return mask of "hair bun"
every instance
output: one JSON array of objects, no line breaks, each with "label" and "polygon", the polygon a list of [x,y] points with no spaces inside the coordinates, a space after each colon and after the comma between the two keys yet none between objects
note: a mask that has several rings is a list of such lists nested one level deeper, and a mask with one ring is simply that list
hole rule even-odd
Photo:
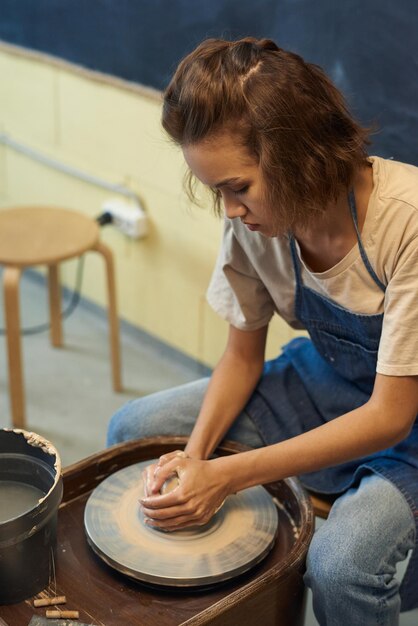
[{"label": "hair bun", "polygon": [[256,44],[259,49],[273,51],[277,52],[281,51],[281,50],[272,39],[261,39],[256,42]]},{"label": "hair bun", "polygon": [[258,53],[266,50],[271,51],[277,52],[282,51],[273,40],[265,38],[261,39],[257,39],[253,37],[246,37],[241,39],[233,41],[228,42],[228,47],[235,50],[248,51],[252,51]]}]

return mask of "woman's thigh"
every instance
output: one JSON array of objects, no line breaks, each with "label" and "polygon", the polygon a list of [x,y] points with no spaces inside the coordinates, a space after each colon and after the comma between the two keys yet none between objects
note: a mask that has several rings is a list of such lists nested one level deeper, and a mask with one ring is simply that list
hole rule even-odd
[{"label": "woman's thigh", "polygon": [[[189,436],[192,431],[201,407],[210,378],[204,378],[190,383],[155,393],[132,401],[123,406],[112,418],[109,425],[107,439],[107,446],[133,439],[138,439],[146,437],[167,435]],[[253,447],[261,447],[263,443],[257,429],[252,420],[244,410],[236,419],[224,438]]]}]

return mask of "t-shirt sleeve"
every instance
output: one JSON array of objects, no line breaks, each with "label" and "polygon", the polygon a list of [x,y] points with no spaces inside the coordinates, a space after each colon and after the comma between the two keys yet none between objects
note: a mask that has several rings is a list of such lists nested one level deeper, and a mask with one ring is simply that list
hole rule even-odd
[{"label": "t-shirt sleeve", "polygon": [[234,326],[242,330],[255,330],[268,324],[275,311],[275,307],[271,297],[236,237],[230,221],[226,219],[225,223],[222,244],[207,292],[207,299],[211,307],[224,319]]},{"label": "t-shirt sleeve", "polygon": [[396,266],[386,289],[382,333],[379,348],[378,357],[377,372],[382,374],[399,376],[418,375],[418,239],[414,238],[404,244],[399,251]]}]

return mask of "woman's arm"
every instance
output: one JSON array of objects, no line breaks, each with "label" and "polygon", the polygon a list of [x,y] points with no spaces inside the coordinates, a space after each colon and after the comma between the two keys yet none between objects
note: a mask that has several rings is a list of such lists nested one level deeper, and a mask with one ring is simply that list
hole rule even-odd
[{"label": "woman's arm", "polygon": [[[263,371],[266,339],[268,326],[252,331],[242,331],[230,325],[227,344],[223,355],[213,373],[192,433],[185,449],[186,456],[197,459],[206,459],[216,447],[250,397]],[[174,459],[179,459],[178,451],[163,455],[156,464],[148,466],[143,475],[145,495],[158,494],[165,479],[160,479],[162,467]]]},{"label": "woman's arm", "polygon": [[175,470],[180,476],[180,485],[174,492],[161,496],[152,496],[143,500],[144,510],[152,525],[170,529],[207,522],[226,495],[257,484],[264,484],[290,476],[318,470],[388,448],[403,440],[409,433],[418,412],[418,376],[408,377],[385,376],[377,374],[373,393],[369,401],[362,406],[304,434],[268,447],[206,461],[194,459],[173,459],[161,468],[158,480],[163,480]]},{"label": "woman's arm", "polygon": [[253,331],[242,331],[230,325],[227,345],[223,355],[213,373],[196,423],[185,450],[188,455],[194,458],[205,459],[211,454],[230,427],[234,420],[246,404],[256,386],[263,371],[266,339],[267,333],[267,326]]},{"label": "woman's arm", "polygon": [[369,401],[362,406],[306,433],[280,443],[239,455],[241,459],[228,457],[228,464],[222,468],[222,459],[218,459],[219,463],[217,470],[224,475],[231,492],[253,485],[266,483],[286,477],[315,471],[368,455],[395,445],[407,437],[418,414],[418,376],[404,377],[385,376],[377,374],[373,393]]}]

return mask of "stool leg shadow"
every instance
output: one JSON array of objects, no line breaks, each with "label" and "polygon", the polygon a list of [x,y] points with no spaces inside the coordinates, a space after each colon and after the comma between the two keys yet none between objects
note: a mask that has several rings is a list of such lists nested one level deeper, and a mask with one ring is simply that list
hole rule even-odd
[{"label": "stool leg shadow", "polygon": [[59,266],[55,264],[48,266],[49,305],[50,317],[50,338],[51,344],[55,347],[62,347],[63,343],[63,336],[61,314],[61,291],[59,279]]}]

